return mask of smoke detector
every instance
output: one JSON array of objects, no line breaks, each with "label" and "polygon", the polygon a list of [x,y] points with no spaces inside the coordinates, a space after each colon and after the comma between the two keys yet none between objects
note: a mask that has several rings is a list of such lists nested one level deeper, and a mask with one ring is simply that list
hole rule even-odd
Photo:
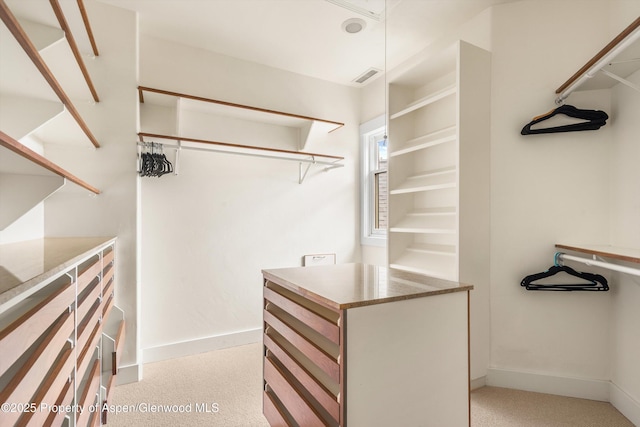
[{"label": "smoke detector", "polygon": [[342,23],[342,29],[347,33],[351,34],[355,34],[360,32],[366,27],[366,23],[363,19],[357,18],[352,18],[347,20]]}]

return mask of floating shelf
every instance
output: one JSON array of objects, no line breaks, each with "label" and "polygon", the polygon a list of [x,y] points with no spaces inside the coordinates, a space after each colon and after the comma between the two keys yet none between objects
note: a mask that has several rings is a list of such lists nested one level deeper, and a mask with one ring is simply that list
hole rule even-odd
[{"label": "floating shelf", "polygon": [[555,92],[558,96],[556,103],[560,104],[575,90],[590,90],[611,88],[620,82],[640,91],[640,87],[627,81],[627,77],[640,69],[640,18],[637,18],[562,85]]},{"label": "floating shelf", "polygon": [[197,96],[141,86],[138,89],[140,103],[147,101],[160,105],[165,105],[172,102],[166,98],[181,99],[182,103],[181,108],[217,115],[296,128],[300,129],[301,135],[300,148],[304,149],[314,134],[321,132],[331,132],[342,127],[344,123],[284,112]]},{"label": "floating shelf", "polygon": [[[6,40],[10,38],[5,36],[7,30],[10,32],[36,68],[60,101],[75,120],[77,124],[89,140],[96,148],[101,146],[86,124],[73,104],[60,83],[56,78],[37,48],[31,40],[18,20],[9,8],[4,2],[0,2],[0,19],[4,22],[6,29],[1,29],[2,33],[1,40]],[[15,84],[17,79],[11,78],[12,84]],[[29,68],[20,67],[21,70],[28,70]],[[6,47],[3,41],[3,51]],[[33,84],[30,81],[27,87]],[[3,80],[5,71],[3,68]],[[6,90],[3,86],[1,89]]]}]

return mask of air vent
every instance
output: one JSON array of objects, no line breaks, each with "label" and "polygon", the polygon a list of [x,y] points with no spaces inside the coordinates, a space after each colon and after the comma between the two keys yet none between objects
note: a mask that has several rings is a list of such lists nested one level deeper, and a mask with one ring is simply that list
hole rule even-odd
[{"label": "air vent", "polygon": [[359,84],[362,84],[369,80],[373,77],[379,74],[381,71],[380,69],[372,68],[370,68],[362,74],[352,81]]}]

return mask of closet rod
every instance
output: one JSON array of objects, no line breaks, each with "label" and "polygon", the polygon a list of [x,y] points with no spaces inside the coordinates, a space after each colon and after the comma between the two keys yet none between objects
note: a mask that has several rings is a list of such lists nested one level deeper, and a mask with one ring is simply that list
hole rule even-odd
[{"label": "closet rod", "polygon": [[[218,149],[193,147],[163,144],[166,146],[172,148],[188,149],[202,151],[212,151],[224,153],[245,155],[259,157],[264,157],[302,162],[313,163],[335,167],[340,167],[344,165],[336,163],[344,159],[344,157],[322,154],[297,151],[247,145],[237,144],[215,141],[191,138],[139,132],[138,134],[140,141],[144,143],[144,137],[162,139],[166,139],[183,142],[191,142],[226,147],[230,149],[255,150],[274,154],[260,154],[253,152],[243,152]],[[298,158],[287,157],[283,154],[301,156],[303,156]],[[319,160],[316,158],[332,159],[334,160]]]},{"label": "closet rod", "polygon": [[559,252],[556,255],[556,259],[574,261],[582,263],[590,266],[594,266],[599,267],[632,275],[640,276],[640,269],[629,267],[602,261],[595,260],[595,255],[593,255],[594,259],[589,259],[566,254]]},{"label": "closet rod", "polygon": [[72,33],[60,4],[58,0],[50,0],[50,3],[58,21],[64,33],[68,43],[79,67],[94,100],[96,102],[100,102],[97,92],[86,67],[74,37]]},{"label": "closet rod", "polygon": [[100,147],[99,143],[88,127],[60,84],[52,73],[18,21],[4,1],[0,0],[0,18],[39,71],[82,130],[96,148]]},{"label": "closet rod", "polygon": [[344,123],[327,120],[306,116],[272,110],[224,101],[208,98],[174,92],[146,87],[142,86],[138,86],[139,96],[139,101],[144,104],[144,99],[143,92],[149,92],[199,101],[205,102],[248,110],[270,114],[293,118],[320,122],[335,125],[337,128],[330,130],[332,131],[344,126]]},{"label": "closet rod", "polygon": [[587,80],[591,78],[605,66],[611,62],[617,55],[640,38],[640,16],[626,28],[615,38],[600,51],[561,86],[554,92],[559,96],[555,99],[557,104],[562,104],[569,95]]}]

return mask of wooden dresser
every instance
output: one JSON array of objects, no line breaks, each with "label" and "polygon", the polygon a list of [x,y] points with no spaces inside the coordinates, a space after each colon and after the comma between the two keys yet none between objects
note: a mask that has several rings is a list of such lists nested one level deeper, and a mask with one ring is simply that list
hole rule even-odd
[{"label": "wooden dresser", "polygon": [[96,426],[106,423],[106,413],[102,413],[102,406],[107,400],[117,372],[117,366],[124,341],[124,315],[114,304],[115,238],[50,238],[0,246],[0,404],[0,426]]},{"label": "wooden dresser", "polygon": [[352,427],[399,426],[469,426],[469,292],[472,286],[385,268],[361,264],[334,265],[264,270],[264,356],[263,360],[264,378],[263,411],[271,426],[348,426]]}]

